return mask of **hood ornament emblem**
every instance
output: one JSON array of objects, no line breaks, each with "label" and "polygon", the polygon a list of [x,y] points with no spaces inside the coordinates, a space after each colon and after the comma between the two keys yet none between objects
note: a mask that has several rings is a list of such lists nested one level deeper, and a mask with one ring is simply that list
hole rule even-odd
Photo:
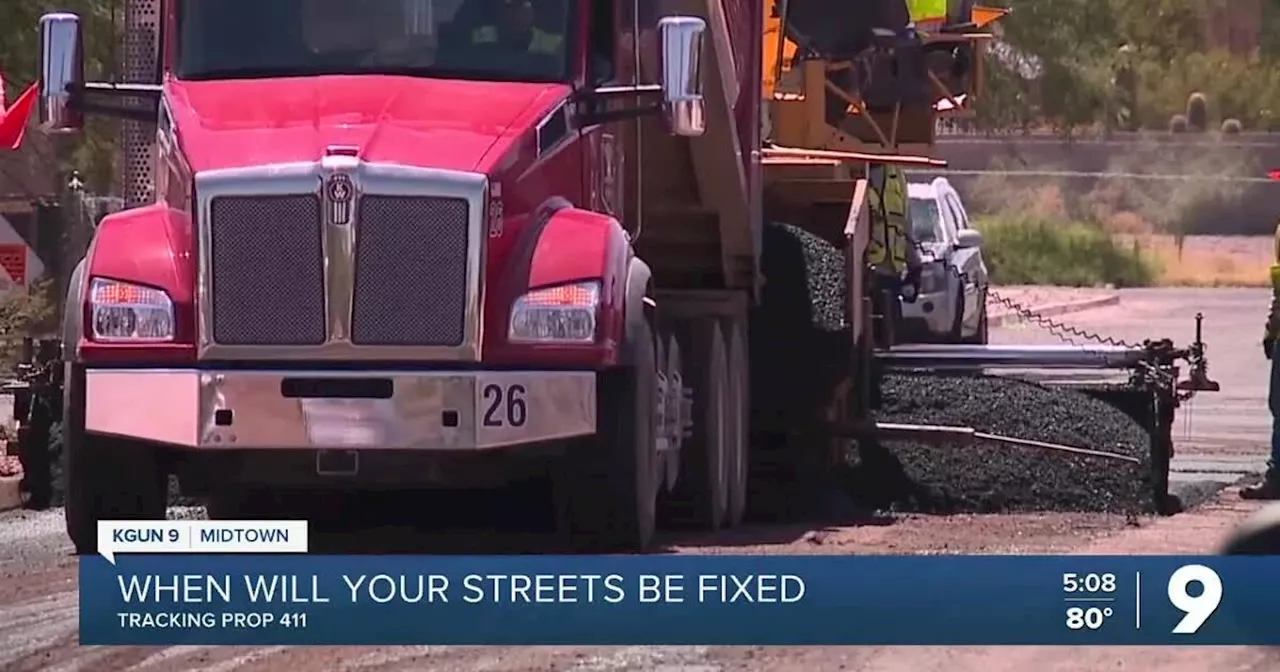
[{"label": "hood ornament emblem", "polygon": [[330,224],[342,226],[350,224],[352,203],[355,195],[355,187],[350,177],[342,173],[335,173],[328,178],[325,188],[325,194],[328,205]]}]

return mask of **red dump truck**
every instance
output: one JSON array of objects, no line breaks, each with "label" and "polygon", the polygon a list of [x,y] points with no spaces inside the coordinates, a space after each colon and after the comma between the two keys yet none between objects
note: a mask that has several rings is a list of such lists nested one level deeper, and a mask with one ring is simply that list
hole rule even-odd
[{"label": "red dump truck", "polygon": [[[550,472],[575,535],[606,547],[644,547],[653,536],[658,490],[709,525],[740,521],[744,507],[745,308],[754,280],[754,239],[761,215],[751,196],[758,183],[759,2],[715,3],[718,35],[707,41],[706,9],[658,17],[654,3],[560,0],[509,2],[129,0],[126,83],[85,82],[79,17],[63,12],[42,17],[42,122],[49,133],[80,131],[86,113],[124,117],[130,208],[102,220],[72,282],[64,328],[66,519],[78,552],[94,552],[98,519],[163,517],[168,474],[177,474],[184,490],[208,495],[211,516],[271,515],[272,494],[284,489],[468,487]],[[714,162],[728,193],[702,195],[678,175],[658,186],[683,190],[666,198],[649,190],[671,159]],[[715,419],[703,433],[715,456],[678,475],[690,486],[673,489],[692,411]],[[635,250],[645,240],[684,247],[692,259],[656,268]],[[544,52],[504,41],[522,29],[560,45]],[[719,222],[702,203],[733,198],[734,218]],[[710,386],[694,386],[683,363],[694,356]],[[722,71],[703,62],[705,40],[720,50]],[[719,240],[723,227],[730,245],[704,248],[679,236]],[[701,92],[704,78],[714,82],[710,113]],[[666,307],[686,303],[687,321]],[[473,39],[496,28],[497,41]]]},{"label": "red dump truck", "polygon": [[[274,505],[280,492],[478,487],[537,477],[550,481],[565,528],[590,548],[641,549],[650,544],[659,521],[693,522],[710,529],[742,522],[751,497],[764,512],[785,508],[807,490],[805,473],[842,461],[838,437],[866,432],[875,383],[873,317],[863,266],[869,223],[867,165],[939,165],[903,150],[931,145],[938,108],[960,113],[974,97],[982,27],[969,20],[924,38],[910,30],[902,0],[848,4],[849,21],[831,23],[819,2],[756,0],[270,0],[127,0],[124,82],[86,82],[78,17],[62,12],[42,17],[41,118],[47,133],[79,132],[88,113],[122,117],[126,209],[102,220],[69,285],[62,338],[63,450],[67,529],[79,552],[95,552],[98,520],[163,517],[171,474],[217,518],[283,515]],[[816,273],[800,243],[768,243],[765,216],[795,222],[841,259]],[[769,256],[791,259],[797,272],[760,270]],[[814,305],[836,303],[838,316],[819,326]],[[1106,361],[1145,362],[1146,353],[1125,351]]]}]

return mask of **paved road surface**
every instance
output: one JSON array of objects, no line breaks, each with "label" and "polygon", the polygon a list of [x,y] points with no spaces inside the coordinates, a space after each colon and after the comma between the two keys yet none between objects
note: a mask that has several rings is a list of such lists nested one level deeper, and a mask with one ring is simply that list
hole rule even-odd
[{"label": "paved road surface", "polygon": [[[61,512],[0,514],[0,671],[19,672],[42,670],[125,670],[233,672],[244,670],[664,670],[668,672],[711,672],[719,670],[828,670],[1020,672],[1031,669],[1090,672],[1102,669],[1173,672],[1200,672],[1211,669],[1250,672],[1280,669],[1280,657],[1261,649],[1084,649],[1036,648],[948,649],[941,648],[577,647],[426,647],[319,649],[167,647],[114,649],[76,646],[77,608],[75,564],[61,530]],[[718,539],[678,541],[682,552],[831,553],[990,552],[1120,553],[1209,551],[1216,538],[1254,508],[1228,497],[1187,513],[1133,527],[1122,518],[1102,515],[1040,514],[1009,516],[908,517],[889,527],[847,527],[806,534],[806,529],[739,531]],[[1204,311],[1213,373],[1225,391],[1196,400],[1190,425],[1180,444],[1179,468],[1189,480],[1204,480],[1203,472],[1224,471],[1233,479],[1258,467],[1267,432],[1264,365],[1257,344],[1266,292],[1247,290],[1125,292],[1122,305],[1063,318],[1080,325],[1132,339],[1167,335],[1183,343],[1192,336],[1194,312]],[[996,342],[1046,341],[1040,334],[1015,328],[999,330]]]}]

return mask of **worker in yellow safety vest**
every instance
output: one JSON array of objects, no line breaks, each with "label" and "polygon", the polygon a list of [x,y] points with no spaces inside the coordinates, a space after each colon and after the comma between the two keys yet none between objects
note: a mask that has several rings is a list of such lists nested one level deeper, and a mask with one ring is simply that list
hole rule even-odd
[{"label": "worker in yellow safety vest", "polygon": [[1280,353],[1277,349],[1280,345],[1280,221],[1274,233],[1274,262],[1270,269],[1270,279],[1272,290],[1272,295],[1263,343],[1264,354],[1270,362],[1269,406],[1272,417],[1272,429],[1270,458],[1266,475],[1262,484],[1242,490],[1241,495],[1248,499],[1258,499],[1275,500],[1280,499]]},{"label": "worker in yellow safety vest", "polygon": [[917,293],[921,259],[919,248],[909,237],[910,225],[907,178],[899,166],[873,163],[867,168],[870,227],[866,258],[871,274],[871,291],[878,313],[896,322],[900,308],[897,297],[913,303]]},{"label": "worker in yellow safety vest", "polygon": [[947,22],[949,11],[949,0],[906,0],[909,15],[912,22],[918,27],[922,28],[926,27],[935,28],[942,26]]},{"label": "worker in yellow safety vest", "polygon": [[564,41],[563,36],[546,31],[535,25],[534,0],[502,0],[502,11],[497,23],[482,25],[473,30],[470,37],[471,46],[486,47],[491,46],[529,54],[550,56],[562,53]]}]

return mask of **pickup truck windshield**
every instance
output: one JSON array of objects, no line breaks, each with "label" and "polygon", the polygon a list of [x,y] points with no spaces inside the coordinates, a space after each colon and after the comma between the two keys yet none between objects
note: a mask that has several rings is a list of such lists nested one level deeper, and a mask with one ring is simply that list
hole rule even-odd
[{"label": "pickup truck windshield", "polygon": [[937,242],[945,239],[944,226],[937,201],[931,198],[911,198],[909,202],[909,209],[911,220],[911,238],[920,243],[928,243]]},{"label": "pickup truck windshield", "polygon": [[569,80],[569,7],[573,0],[183,0],[180,5],[175,74],[178,78],[196,80],[278,77],[331,74],[400,74],[479,80],[552,82]]}]

